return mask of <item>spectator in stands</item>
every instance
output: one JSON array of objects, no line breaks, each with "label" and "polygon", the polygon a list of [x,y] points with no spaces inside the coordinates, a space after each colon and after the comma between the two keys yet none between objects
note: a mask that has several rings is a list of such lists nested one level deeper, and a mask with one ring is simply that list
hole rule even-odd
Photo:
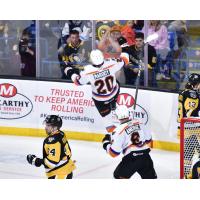
[{"label": "spectator in stands", "polygon": [[141,32],[141,31],[143,28],[144,24],[144,20],[134,20],[134,23],[132,28],[136,31],[134,32]]},{"label": "spectator in stands", "polygon": [[[11,25],[10,21],[8,20],[9,21],[4,20],[0,20],[0,59],[1,57],[5,58],[3,59],[8,58],[8,61],[11,62],[11,58],[12,48],[14,45],[14,39],[12,38],[16,37],[16,34],[15,29]],[[15,25],[16,27],[16,24]],[[9,66],[9,63],[8,64]]]},{"label": "spectator in stands", "polygon": [[19,42],[19,53],[21,57],[21,75],[24,76],[35,77],[36,75],[36,64],[35,45],[35,25],[33,22],[30,26],[23,30],[22,35]]},{"label": "spectator in stands", "polygon": [[61,63],[60,68],[61,66],[62,79],[69,79],[70,81],[70,77],[67,77],[64,72],[65,68],[68,67],[73,67],[77,72],[77,74],[80,70],[82,66],[87,59],[88,57],[86,54],[85,46],[84,41],[81,41],[80,39],[79,32],[76,30],[72,30],[69,35],[68,39],[67,39],[65,44],[64,44],[58,49],[58,53],[62,60],[61,59]]},{"label": "spectator in stands", "polygon": [[[103,53],[105,58],[114,57],[114,58],[118,58],[121,52],[124,45],[126,46],[127,41],[126,40],[122,35],[121,32],[121,27],[116,25],[115,25],[109,29],[107,29],[105,33],[102,37],[98,44],[98,49],[100,49]],[[125,77],[123,69],[121,69],[116,75],[117,79],[119,82],[124,84],[125,82]]]},{"label": "spectator in stands", "polygon": [[184,48],[188,46],[188,44],[189,40],[188,42],[187,30],[186,21],[184,20],[175,20],[171,22],[168,27],[168,31],[176,32],[178,45],[179,48]]},{"label": "spectator in stands", "polygon": [[[130,57],[130,65],[125,68],[124,68],[126,79],[126,84],[135,84],[135,80],[136,81],[139,69],[139,66],[135,59],[139,61],[140,59],[143,67],[144,67],[144,34],[141,32],[137,32],[135,38],[135,45],[134,45],[127,47],[124,48],[123,51],[124,52],[128,53]],[[154,70],[156,62],[156,51],[154,47],[150,45],[148,45],[148,82],[149,86],[155,87],[155,72]],[[140,84],[143,85],[144,85],[144,69],[141,70],[141,75]]]},{"label": "spectator in stands", "polygon": [[156,33],[158,34],[158,38],[148,43],[156,49],[157,57],[157,64],[155,69],[156,73],[156,79],[159,80],[162,78],[166,79],[170,79],[169,77],[171,73],[166,64],[166,60],[169,50],[168,33],[167,28],[166,26],[161,24],[160,20],[150,20],[150,22],[148,26],[148,35],[152,35],[150,34]]},{"label": "spectator in stands", "polygon": [[65,23],[63,28],[62,29],[62,36],[59,41],[58,45],[58,49],[62,44],[64,44],[67,38],[69,37],[70,31],[75,30],[77,30],[79,33],[80,38],[82,41],[86,41],[89,40],[89,39],[91,35],[91,25],[92,27],[91,21],[87,20],[86,21],[80,20],[70,20]]},{"label": "spectator in stands", "polygon": [[123,37],[127,40],[128,45],[134,45],[135,43],[135,33],[133,29],[134,21],[132,20],[128,20],[125,26],[122,28],[121,33]]},{"label": "spectator in stands", "polygon": [[118,40],[121,36],[121,28],[118,26],[114,26],[111,28],[106,30],[105,34],[103,36],[99,42],[98,46],[98,50],[99,49],[103,52],[105,57],[118,57],[120,54],[122,50],[120,45],[118,41]]}]

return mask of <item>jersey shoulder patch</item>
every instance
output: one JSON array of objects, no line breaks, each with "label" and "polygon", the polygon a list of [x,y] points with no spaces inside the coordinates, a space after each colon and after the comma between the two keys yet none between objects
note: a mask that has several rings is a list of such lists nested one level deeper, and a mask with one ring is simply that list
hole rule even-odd
[{"label": "jersey shoulder patch", "polygon": [[57,142],[56,141],[56,140],[54,136],[50,136],[45,139],[45,143],[49,144]]},{"label": "jersey shoulder patch", "polygon": [[63,136],[64,133],[61,131],[57,134],[48,136],[45,140],[45,143],[52,144],[62,140]]}]

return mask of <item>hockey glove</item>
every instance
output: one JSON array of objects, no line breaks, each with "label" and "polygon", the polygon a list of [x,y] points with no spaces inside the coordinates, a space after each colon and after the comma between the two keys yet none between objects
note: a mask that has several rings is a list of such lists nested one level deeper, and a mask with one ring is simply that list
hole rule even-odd
[{"label": "hockey glove", "polygon": [[68,66],[67,66],[64,71],[67,76],[71,78],[71,77],[75,72],[75,71],[72,67]]},{"label": "hockey glove", "polygon": [[34,165],[37,167],[40,167],[43,163],[43,159],[38,158],[34,155],[30,154],[28,155],[27,156],[27,160],[29,164]]},{"label": "hockey glove", "polygon": [[72,74],[71,79],[74,83],[76,82],[79,77],[80,76],[76,74]]},{"label": "hockey glove", "polygon": [[103,139],[102,141],[103,145],[103,147],[106,151],[107,149],[107,145],[111,144],[111,138],[110,134],[106,134]]}]

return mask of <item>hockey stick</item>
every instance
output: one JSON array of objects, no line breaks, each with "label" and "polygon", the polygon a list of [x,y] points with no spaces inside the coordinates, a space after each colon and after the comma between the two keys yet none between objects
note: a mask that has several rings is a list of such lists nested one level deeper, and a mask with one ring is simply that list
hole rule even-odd
[{"label": "hockey stick", "polygon": [[[135,95],[134,99],[135,99],[134,105],[133,107],[135,113],[135,111],[137,101],[138,93],[139,88],[140,78],[142,66],[141,63],[142,65],[142,61],[140,60],[138,60],[132,56],[130,56],[130,60],[134,61],[137,65],[138,63],[139,69],[136,81],[136,88]],[[157,39],[158,38],[158,34],[157,33],[153,33],[155,34],[149,35],[146,39],[145,41],[144,39],[144,46],[153,40]],[[134,119],[134,115],[133,113],[133,117]]]}]

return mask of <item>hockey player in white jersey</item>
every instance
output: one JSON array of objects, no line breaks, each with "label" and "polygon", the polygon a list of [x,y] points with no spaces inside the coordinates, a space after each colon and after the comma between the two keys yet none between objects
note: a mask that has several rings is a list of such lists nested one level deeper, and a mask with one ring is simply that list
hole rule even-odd
[{"label": "hockey player in white jersey", "polygon": [[124,155],[122,160],[117,167],[114,172],[114,178],[119,179],[123,179],[131,178],[131,176],[137,172],[143,179],[156,179],[157,177],[154,167],[153,162],[149,154],[150,150],[151,135],[147,132],[146,132],[142,126],[138,121],[130,119],[130,114],[128,109],[125,105],[121,105],[116,108],[115,112],[118,119],[120,123],[113,132],[112,135],[106,134],[103,140],[103,147],[110,156],[115,157],[122,153]]},{"label": "hockey player in white jersey", "polygon": [[73,69],[71,68],[67,68],[65,69],[65,73],[69,76],[71,76],[72,81],[77,85],[82,85],[90,83],[92,88],[92,97],[96,107],[98,110],[101,116],[104,117],[111,113],[112,110],[115,110],[116,106],[117,97],[119,93],[120,87],[115,75],[117,71],[119,71],[123,66],[128,64],[129,62],[129,55],[126,53],[121,53],[120,57],[117,59],[106,59],[105,61],[103,54],[100,50],[96,49],[91,51],[90,58],[92,65],[88,65],[84,67],[84,71],[83,71],[79,74],[74,73]]}]

